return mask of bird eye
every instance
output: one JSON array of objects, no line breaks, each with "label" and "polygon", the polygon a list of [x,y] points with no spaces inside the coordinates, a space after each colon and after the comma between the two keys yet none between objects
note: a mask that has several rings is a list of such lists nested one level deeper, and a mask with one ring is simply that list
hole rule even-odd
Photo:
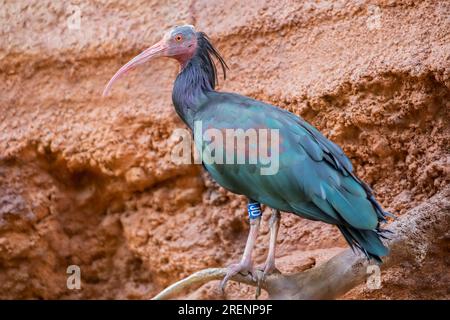
[{"label": "bird eye", "polygon": [[176,35],[175,37],[175,41],[180,42],[182,40],[182,36],[180,35]]}]

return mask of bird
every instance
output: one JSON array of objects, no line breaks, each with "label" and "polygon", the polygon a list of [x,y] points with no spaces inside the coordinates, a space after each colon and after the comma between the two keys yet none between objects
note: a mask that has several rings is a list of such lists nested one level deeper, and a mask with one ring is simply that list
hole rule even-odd
[{"label": "bird", "polygon": [[[182,25],[171,28],[161,40],[132,59],[115,73],[104,89],[103,96],[107,96],[114,82],[129,70],[156,58],[167,57],[178,61],[180,68],[173,85],[172,100],[176,112],[196,137],[196,123],[201,122],[200,137],[207,129],[229,130],[267,129],[278,133],[278,168],[273,174],[262,174],[265,164],[259,159],[254,163],[232,161],[224,163],[202,160],[203,167],[219,185],[233,193],[245,196],[248,200],[249,233],[242,257],[239,262],[229,265],[220,286],[223,290],[230,279],[238,273],[255,276],[256,272],[253,262],[252,253],[258,234],[262,213],[261,204],[271,209],[269,224],[270,232],[267,258],[261,269],[262,279],[275,272],[279,272],[275,264],[275,251],[281,216],[281,212],[294,214],[303,218],[335,225],[353,250],[362,252],[367,258],[381,263],[384,256],[388,255],[389,250],[383,243],[387,230],[380,227],[392,214],[384,210],[375,198],[372,189],[356,175],[351,162],[339,146],[324,136],[319,130],[302,118],[286,110],[252,98],[234,93],[217,91],[218,75],[216,64],[221,67],[224,79],[228,68],[226,62],[205,33],[197,31],[192,25]],[[195,140],[196,147],[202,150],[209,148],[207,141]],[[221,152],[227,153],[234,147],[227,144]],[[246,146],[246,157],[251,147]],[[270,152],[277,151],[275,147]]]}]

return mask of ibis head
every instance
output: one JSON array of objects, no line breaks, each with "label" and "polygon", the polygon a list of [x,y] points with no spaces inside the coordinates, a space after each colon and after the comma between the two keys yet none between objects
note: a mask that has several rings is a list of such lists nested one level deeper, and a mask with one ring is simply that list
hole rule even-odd
[{"label": "ibis head", "polygon": [[111,79],[105,88],[102,96],[106,96],[116,80],[128,71],[136,67],[137,66],[159,57],[167,57],[175,59],[179,62],[182,67],[193,57],[196,51],[198,42],[197,38],[197,34],[193,26],[189,25],[185,25],[181,26],[176,26],[167,32],[160,41],[145,50],[120,68]]}]

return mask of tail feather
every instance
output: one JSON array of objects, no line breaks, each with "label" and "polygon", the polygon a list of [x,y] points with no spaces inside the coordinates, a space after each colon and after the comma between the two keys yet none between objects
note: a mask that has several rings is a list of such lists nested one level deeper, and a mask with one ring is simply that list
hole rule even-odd
[{"label": "tail feather", "polygon": [[389,251],[387,247],[383,244],[380,238],[386,238],[382,233],[386,230],[362,230],[347,226],[339,225],[338,226],[344,237],[350,246],[353,250],[358,249],[365,254],[368,259],[372,258],[379,262],[382,262],[381,257],[386,256]]},{"label": "tail feather", "polygon": [[383,210],[381,206],[376,200],[373,194],[372,190],[365,182],[358,178],[355,174],[351,173],[351,176],[363,187],[366,192],[367,196],[367,199],[370,201],[374,208],[377,214],[378,220],[381,222],[385,222],[387,221],[386,217],[389,217],[396,220],[396,216],[389,212]]}]

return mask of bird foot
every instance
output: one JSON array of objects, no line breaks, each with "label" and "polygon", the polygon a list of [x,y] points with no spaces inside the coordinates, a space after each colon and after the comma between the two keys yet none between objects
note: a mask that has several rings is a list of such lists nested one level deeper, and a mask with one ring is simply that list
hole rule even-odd
[{"label": "bird foot", "polygon": [[222,292],[223,293],[224,293],[227,282],[235,275],[239,273],[245,276],[250,275],[256,282],[256,275],[254,271],[253,266],[251,262],[244,262],[240,262],[235,264],[231,264],[227,269],[227,272],[220,284],[220,288]]},{"label": "bird foot", "polygon": [[261,271],[261,277],[260,277],[263,281],[268,275],[275,274],[281,274],[281,271],[280,271],[276,268],[274,264],[265,264],[264,266],[260,266],[256,268],[260,271]]},{"label": "bird foot", "polygon": [[263,282],[264,282],[268,275],[275,274],[281,274],[281,273],[275,266],[274,262],[266,262],[263,266],[259,266],[256,268],[260,271],[261,271],[260,275],[257,280],[258,282],[257,288],[255,296],[257,298],[260,296],[261,292],[261,286]]}]

